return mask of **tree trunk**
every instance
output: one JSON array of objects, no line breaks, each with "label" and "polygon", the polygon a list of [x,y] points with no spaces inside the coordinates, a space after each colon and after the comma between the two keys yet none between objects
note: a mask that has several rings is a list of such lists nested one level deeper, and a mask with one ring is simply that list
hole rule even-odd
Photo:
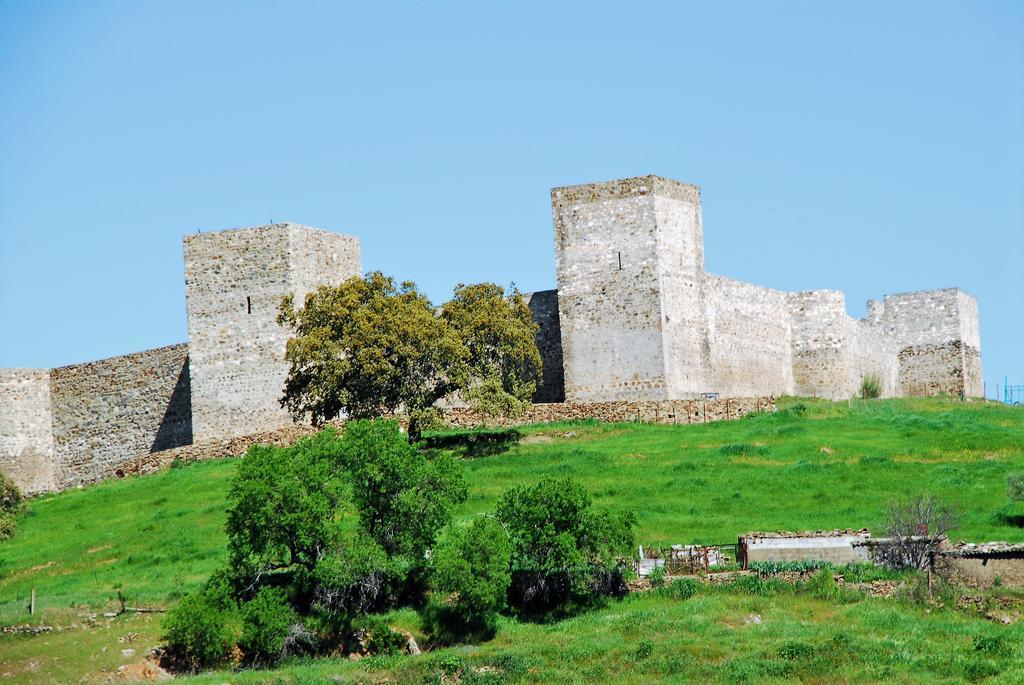
[{"label": "tree trunk", "polygon": [[410,444],[414,444],[420,441],[422,437],[422,432],[420,428],[419,422],[416,418],[410,417],[407,431],[408,433],[408,440]]}]

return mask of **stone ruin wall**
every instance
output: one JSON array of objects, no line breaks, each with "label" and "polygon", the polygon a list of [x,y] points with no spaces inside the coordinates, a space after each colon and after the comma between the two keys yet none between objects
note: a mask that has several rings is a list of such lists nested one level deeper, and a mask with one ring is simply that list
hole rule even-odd
[{"label": "stone ruin wall", "polygon": [[[738,419],[753,412],[775,412],[776,406],[775,397],[731,399],[585,403],[537,403],[523,416],[513,419],[501,419],[485,416],[465,407],[447,407],[442,410],[443,423],[450,428],[509,427],[557,421],[597,420],[607,422],[637,422],[676,425],[704,423]],[[307,424],[291,424],[277,429],[241,436],[219,438],[141,455],[124,463],[116,477],[155,473],[167,468],[177,461],[188,463],[241,455],[252,445],[267,445],[286,446],[321,429]],[[338,430],[344,430],[344,420],[334,420],[325,424]]]},{"label": "stone ruin wall", "polygon": [[542,361],[542,377],[533,398],[533,402],[540,403],[562,402],[565,398],[564,377],[557,289],[523,294],[523,299],[531,311],[532,319],[539,326],[535,339]]},{"label": "stone ruin wall", "polygon": [[873,303],[871,316],[897,344],[901,395],[927,395],[944,393],[956,396],[979,397],[983,395],[983,381],[981,364],[978,310],[975,298],[957,288],[886,295],[881,305]]},{"label": "stone ruin wall", "polygon": [[61,489],[94,482],[113,476],[141,455],[192,443],[192,433],[188,346],[180,344],[93,362],[52,369],[49,375],[52,413],[53,455],[56,489]]},{"label": "stone ruin wall", "polygon": [[[590,417],[607,420],[694,420],[695,412],[671,405],[712,391],[726,397],[800,394],[841,400],[856,394],[864,374],[878,374],[886,396],[946,393],[981,396],[982,387],[976,300],[958,289],[905,293],[868,303],[868,318],[856,321],[846,314],[843,293],[824,290],[786,293],[704,272],[699,188],[654,176],[553,189],[552,200],[559,289],[527,294],[525,298],[538,325],[537,340],[544,366],[530,421]],[[322,284],[336,284],[361,273],[358,239],[292,224],[186,236],[184,246],[190,343],[57,370],[0,370],[0,469],[17,472],[29,492],[88,482],[142,466],[152,452],[173,444],[208,444],[254,433],[295,428],[278,402],[288,368],[282,359],[288,333],[275,322],[281,297],[292,292],[298,298]],[[652,406],[653,418],[642,407],[634,419],[621,407]],[[451,414],[460,421],[476,421],[468,414]]]},{"label": "stone ruin wall", "polygon": [[899,394],[895,344],[881,326],[869,319],[856,320],[846,314],[844,293],[832,289],[788,293],[789,310],[792,318],[795,394],[838,399],[845,399],[858,394],[862,379],[868,375],[876,375],[881,382],[881,397],[893,397]]},{"label": "stone ruin wall", "polygon": [[50,394],[50,370],[40,369],[0,369],[0,471],[13,477],[26,495],[57,489],[53,460],[53,433]]},{"label": "stone ruin wall", "polygon": [[752,396],[766,393],[775,395],[792,394],[794,386],[792,328],[786,293],[708,273],[705,277],[706,315],[712,375],[708,388],[730,397]]},{"label": "stone ruin wall", "polygon": [[489,417],[464,407],[455,407],[444,410],[443,419],[446,424],[455,428],[470,428],[480,426],[494,426],[507,427],[537,423],[584,420],[589,419],[613,423],[635,422],[680,425],[739,419],[753,412],[774,412],[776,408],[775,398],[770,396],[705,400],[614,401],[608,402],[573,402],[534,404],[524,415],[511,419]]},{"label": "stone ruin wall", "polygon": [[188,235],[184,241],[186,294],[188,313],[193,422],[196,441],[233,436],[290,425],[292,419],[279,403],[288,369],[283,357],[289,332],[275,321],[282,298],[291,292],[299,306],[308,292],[323,284],[338,284],[361,272],[359,246],[357,238],[292,224],[277,224],[265,227]]}]

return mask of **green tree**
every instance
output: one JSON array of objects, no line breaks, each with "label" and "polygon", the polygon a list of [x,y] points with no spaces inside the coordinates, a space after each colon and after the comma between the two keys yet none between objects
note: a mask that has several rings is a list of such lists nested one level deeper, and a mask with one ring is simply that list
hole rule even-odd
[{"label": "green tree", "polygon": [[322,555],[340,533],[340,510],[348,498],[348,477],[340,457],[340,442],[334,429],[327,429],[314,436],[300,440],[290,447],[252,446],[241,461],[228,493],[229,507],[226,527],[232,566],[237,576],[243,576],[251,584],[268,573],[311,573]]},{"label": "green tree", "polygon": [[534,485],[513,487],[500,498],[497,515],[510,537],[513,548],[512,562],[513,578],[511,597],[516,607],[528,613],[541,613],[589,603],[601,597],[624,592],[624,560],[631,557],[634,544],[635,517],[630,513],[618,515],[593,507],[589,496],[581,486],[570,479],[545,479]]},{"label": "green tree", "polygon": [[498,285],[485,283],[473,285],[458,284],[452,299],[442,307],[442,317],[450,324],[465,347],[468,370],[466,386],[461,388],[463,398],[478,410],[491,415],[518,416],[529,406],[542,370],[542,362],[536,343],[537,324],[533,321],[531,313],[518,290],[514,289],[509,297]]},{"label": "green tree", "polygon": [[178,670],[193,671],[202,668],[209,668],[227,662],[238,633],[237,605],[231,595],[223,574],[214,574],[200,590],[185,596],[180,603],[167,614],[162,623],[163,637],[167,646],[167,661]]},{"label": "green tree", "polygon": [[493,285],[459,286],[453,299],[438,312],[411,281],[396,285],[395,280],[375,271],[364,278],[354,277],[337,286],[325,286],[307,295],[299,310],[290,296],[283,300],[277,321],[295,334],[287,343],[285,358],[291,364],[281,403],[295,418],[309,416],[316,425],[345,413],[350,418],[372,418],[404,411],[409,417],[409,441],[418,441],[422,426],[438,400],[460,391],[476,406],[488,412],[516,413],[531,396],[540,373],[540,358],[534,339],[536,327],[518,291],[506,298],[501,288]]},{"label": "green tree", "polygon": [[284,592],[281,588],[263,587],[254,598],[241,606],[242,629],[238,644],[248,661],[255,665],[270,665],[278,661],[283,653],[286,640],[293,625],[298,622],[298,618],[288,601]]},{"label": "green tree", "polygon": [[498,615],[506,606],[511,577],[510,565],[512,552],[511,540],[495,518],[477,518],[470,526],[456,530],[446,541],[435,550],[431,560],[431,583],[435,592],[425,609],[426,622],[434,635],[446,641],[476,637],[487,638],[493,635]]},{"label": "green tree", "polygon": [[15,482],[5,474],[0,473],[0,540],[10,538],[14,534],[16,526],[16,516],[23,511],[25,507],[23,495]]},{"label": "green tree", "polygon": [[450,521],[452,508],[466,499],[468,491],[461,465],[448,454],[429,459],[402,436],[397,420],[352,421],[347,425],[341,444],[343,459],[351,475],[353,486],[353,499],[359,512],[361,528],[390,556],[403,555],[415,561],[423,558],[427,549],[431,547],[439,531]]}]

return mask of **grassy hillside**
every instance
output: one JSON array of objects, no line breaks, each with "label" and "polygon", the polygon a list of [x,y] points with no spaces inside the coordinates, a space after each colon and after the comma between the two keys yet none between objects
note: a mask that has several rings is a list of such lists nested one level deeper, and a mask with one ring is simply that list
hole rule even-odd
[{"label": "grassy hillside", "polygon": [[[781,412],[716,424],[685,426],[580,423],[540,425],[469,441],[465,435],[434,435],[435,449],[450,449],[465,457],[472,494],[458,514],[464,518],[493,507],[499,494],[509,485],[546,476],[574,476],[588,488],[599,505],[636,511],[642,542],[733,542],[739,533],[754,530],[862,527],[880,530],[886,500],[927,490],[958,502],[964,511],[963,523],[953,536],[974,540],[1024,540],[1024,529],[1004,525],[994,514],[1006,501],[1006,473],[1024,470],[1024,411],[999,405],[928,399],[837,403],[784,400]],[[123,480],[33,500],[15,538],[0,545],[0,624],[24,621],[29,592],[35,586],[41,621],[78,623],[80,614],[112,607],[119,589],[135,605],[167,605],[203,580],[224,559],[224,495],[237,461],[227,458],[146,477]],[[80,630],[36,638],[0,638],[0,661],[26,663],[35,644],[52,641],[38,658],[71,658],[58,645]],[[805,615],[809,639],[822,639],[836,607],[792,598],[774,607],[796,625]],[[594,645],[614,638],[600,623],[628,609],[619,606],[578,620]],[[570,625],[516,626],[503,632],[496,644],[515,639],[516,631],[536,631],[536,639],[557,644]],[[726,620],[738,598],[713,596],[701,600],[710,620]],[[126,625],[154,644],[159,630],[151,619],[120,617],[109,625]],[[690,625],[695,604],[682,603],[656,620]],[[716,663],[749,652],[720,645]],[[878,630],[866,612],[862,624],[865,637]],[[857,632],[861,617],[845,616]],[[641,598],[635,606],[658,613]],[[939,632],[959,630],[944,623]],[[594,659],[610,660],[596,649]]]}]

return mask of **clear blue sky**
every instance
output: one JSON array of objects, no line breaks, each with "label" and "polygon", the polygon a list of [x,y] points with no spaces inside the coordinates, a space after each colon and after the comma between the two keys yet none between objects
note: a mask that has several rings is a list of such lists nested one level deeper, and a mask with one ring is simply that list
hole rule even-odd
[{"label": "clear blue sky", "polygon": [[1024,2],[690,3],[550,3],[68,2],[0,1],[0,366],[48,367],[96,359],[187,340],[181,240],[184,233],[289,220],[360,236],[365,266],[417,281],[436,302],[446,299],[455,283],[489,280],[530,290],[553,288],[555,281],[549,187],[655,173],[702,186],[707,270],[785,290],[842,288],[850,314],[863,317],[866,300],[891,292],[959,286],[979,298],[986,381],[1024,380]]}]

